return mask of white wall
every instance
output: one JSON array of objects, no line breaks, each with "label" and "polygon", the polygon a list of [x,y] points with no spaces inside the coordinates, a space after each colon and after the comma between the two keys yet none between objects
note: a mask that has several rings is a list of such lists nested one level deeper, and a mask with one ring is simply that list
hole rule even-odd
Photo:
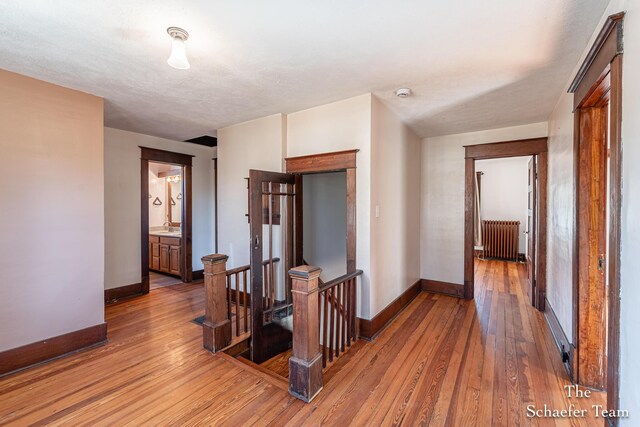
[{"label": "white wall", "polygon": [[[166,198],[167,194],[166,187],[166,180],[158,177],[150,168],[149,173],[149,193],[151,197],[149,199],[149,227],[155,227],[162,226],[167,220],[166,212],[167,212]],[[161,205],[154,204],[156,198],[160,201]]]},{"label": "white wall", "polygon": [[527,157],[520,157],[480,160],[476,162],[476,173],[481,171],[484,173],[481,179],[481,216],[483,220],[497,220],[520,221],[519,236],[519,253],[526,253],[526,236],[523,232],[527,229],[528,203],[528,163],[532,156]]},{"label": "white wall", "polygon": [[372,98],[372,156],[371,181],[371,313],[373,317],[420,279],[420,163],[421,143],[419,138],[410,130],[377,98]]},{"label": "white wall", "polygon": [[213,148],[109,128],[104,128],[104,167],[105,265],[104,284],[106,289],[140,283],[141,277],[140,250],[141,246],[140,229],[141,223],[140,194],[140,146],[159,149],[193,155],[192,180],[193,201],[192,206],[192,264],[194,270],[202,269],[201,257],[214,252],[214,196],[212,175],[213,161]]},{"label": "white wall", "polygon": [[287,115],[286,138],[286,157],[290,157],[353,149],[360,149],[357,154],[356,187],[356,223],[357,233],[356,266],[365,272],[361,279],[361,288],[357,291],[361,300],[358,306],[358,316],[368,319],[372,317],[370,304],[371,296],[370,282],[371,260],[370,248],[371,184],[371,111],[372,98],[371,93]]},{"label": "white wall", "polygon": [[548,199],[547,284],[546,297],[566,335],[573,343],[572,336],[573,272],[571,267],[574,259],[573,242],[575,235],[575,192],[573,156],[573,94],[566,94],[561,95],[558,103],[549,119],[548,157],[549,161],[548,178]]},{"label": "white wall", "polygon": [[[637,119],[640,115],[640,82],[637,77],[640,73],[640,6],[637,2],[622,0],[612,0],[588,43],[566,86],[574,76],[608,15],[626,10],[624,25],[624,55],[623,59],[622,140],[623,154],[621,256],[620,378],[620,408],[630,410],[630,418],[620,420],[623,426],[637,425],[640,418],[640,390],[637,386],[640,381],[640,367],[637,362],[640,357],[640,344],[637,339],[637,327],[640,323],[640,312],[637,308],[640,298],[640,264],[637,260],[637,255],[640,251],[640,227],[637,220],[640,216],[640,202],[637,196],[640,185],[640,169],[636,166],[640,155],[640,124]],[[574,235],[574,207],[575,185],[573,174],[573,133],[572,94],[562,93],[549,120],[549,216],[547,298],[568,337],[572,337],[572,271],[570,267],[574,257],[572,246]]]},{"label": "white wall", "polygon": [[533,124],[423,139],[422,145],[421,238],[421,278],[463,284],[464,242],[464,145],[470,145],[547,136],[547,122]]},{"label": "white wall", "polygon": [[104,319],[103,278],[104,271],[103,154],[103,100],[97,97],[16,74],[0,70],[0,146],[4,179],[0,180],[0,222],[3,226],[0,256],[0,351],[6,350],[103,323]]},{"label": "white wall", "polygon": [[248,211],[248,199],[247,182],[245,178],[249,178],[249,169],[282,172],[283,146],[285,134],[286,118],[282,113],[266,117],[235,125],[218,130],[218,172],[219,232],[219,252],[230,256],[227,265],[231,268],[249,264],[250,258],[249,234]]},{"label": "white wall", "polygon": [[303,199],[304,258],[308,263],[322,268],[321,277],[325,282],[345,274],[347,270],[346,265],[347,258],[346,249],[346,194],[346,172],[307,175],[303,176],[303,186],[304,190]]},{"label": "white wall", "polygon": [[623,152],[622,230],[621,287],[621,325],[620,406],[634,411],[632,417],[622,422],[623,425],[637,425],[640,419],[640,364],[640,343],[638,339],[638,325],[640,325],[640,311],[638,307],[640,300],[640,264],[637,259],[640,252],[640,200],[638,196],[640,187],[640,169],[637,164],[640,159],[640,101],[640,82],[638,78],[640,74],[640,4],[636,1],[614,2],[610,9],[612,13],[627,9],[624,25],[623,97],[622,113],[623,117],[622,130]]}]

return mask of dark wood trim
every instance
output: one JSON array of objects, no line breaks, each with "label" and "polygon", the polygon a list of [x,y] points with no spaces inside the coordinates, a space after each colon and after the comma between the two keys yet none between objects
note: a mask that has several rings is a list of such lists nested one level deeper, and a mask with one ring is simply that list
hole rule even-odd
[{"label": "dark wood trim", "polygon": [[547,207],[547,138],[544,137],[465,146],[465,195],[464,204],[465,208],[464,225],[464,297],[472,300],[474,293],[474,246],[473,242],[474,218],[474,196],[475,160],[522,156],[536,156],[538,165],[538,187],[537,207],[539,213],[536,243],[540,246],[537,269],[537,291],[535,307],[539,310],[543,310],[546,287],[546,253]]},{"label": "dark wood trim", "polygon": [[[622,168],[622,150],[621,133],[622,111],[622,55],[617,55],[611,63],[610,70],[611,77],[610,96],[610,166],[609,174],[610,186],[610,196],[609,205],[610,217],[608,281],[608,341],[607,392],[607,408],[611,410],[619,410],[620,319],[620,302],[621,298],[620,287],[621,222]],[[613,420],[615,425],[617,421]]]},{"label": "dark wood trim", "polygon": [[[607,96],[609,100],[609,180],[610,184],[609,215],[608,291],[607,360],[607,381],[606,386],[608,410],[617,410],[619,406],[620,318],[620,299],[621,203],[621,188],[622,146],[621,140],[623,31],[624,12],[609,16],[568,90],[574,95],[574,178],[578,184],[580,175],[580,123],[581,109],[592,106],[601,107],[598,92],[607,92],[602,87],[605,81],[608,77],[609,85]],[[580,344],[578,328],[580,320],[578,288],[578,260],[580,247],[579,236],[576,232],[574,236],[573,283],[573,321],[572,330],[575,349],[574,359],[578,359]],[[578,209],[581,192],[576,183],[575,202],[576,231],[579,227],[580,213]],[[619,425],[617,419],[611,418],[606,421],[611,426]],[[572,366],[575,378],[579,376],[575,360]]]},{"label": "dark wood trim", "polygon": [[111,304],[123,299],[141,295],[145,293],[142,283],[137,283],[133,284],[104,290],[104,295],[105,305]]},{"label": "dark wood trim", "polygon": [[107,339],[107,323],[102,323],[93,326],[36,342],[12,349],[0,352],[0,376],[2,376],[75,352],[94,346],[105,344]]},{"label": "dark wood trim", "polygon": [[474,270],[473,255],[475,246],[474,243],[474,196],[475,160],[468,158],[465,161],[465,188],[464,211],[464,216],[465,220],[464,225],[464,283],[463,281],[465,299],[473,299],[474,295]]},{"label": "dark wood trim", "polygon": [[[286,173],[294,173],[301,179],[296,179],[296,194],[302,194],[302,179],[300,175],[331,172],[346,172],[347,204],[346,210],[347,220],[346,240],[347,272],[354,272],[357,268],[356,256],[357,250],[357,226],[356,207],[357,203],[356,180],[356,156],[358,149],[309,155],[297,157],[285,158],[285,165]],[[302,197],[296,197],[296,224],[302,224]],[[300,242],[296,247],[296,255],[297,265],[303,265],[303,246]],[[300,230],[296,230],[296,243],[302,241],[302,226]]]},{"label": "dark wood trim", "polygon": [[357,236],[356,231],[357,228],[356,223],[356,168],[350,168],[346,170],[346,188],[347,192],[346,213],[346,245],[347,267],[347,272],[353,272],[357,270],[356,253]]},{"label": "dark wood trim", "polygon": [[610,63],[614,56],[623,52],[623,42],[622,23],[626,12],[619,12],[608,17],[572,82],[568,90],[569,93],[574,93],[579,94],[579,103],[585,96],[587,91],[579,91],[581,85],[589,88],[594,85],[595,80],[587,78],[589,71],[593,70],[597,73]]},{"label": "dark wood trim", "polygon": [[319,173],[339,171],[351,168],[356,168],[356,153],[360,150],[350,150],[293,157],[285,158],[285,165],[286,173]]},{"label": "dark wood trim", "polygon": [[561,358],[569,376],[572,381],[574,380],[574,375],[573,368],[574,364],[575,348],[566,335],[560,324],[560,323],[552,307],[547,300],[545,303],[545,307],[544,314],[548,325],[551,331]]},{"label": "dark wood trim", "polygon": [[[142,293],[148,293],[150,284],[149,271],[149,215],[149,160],[145,159],[141,157],[140,179],[141,185],[141,270]],[[144,150],[142,151],[144,152],[149,153]]]},{"label": "dark wood trim", "polygon": [[406,290],[397,298],[389,304],[380,312],[370,320],[367,319],[357,318],[357,322],[359,326],[359,337],[369,341],[375,338],[390,322],[396,316],[421,292],[422,279],[417,281]]},{"label": "dark wood trim", "polygon": [[421,290],[426,292],[442,294],[460,298],[464,298],[465,296],[464,289],[465,291],[464,285],[457,284],[427,279],[421,279]]},{"label": "dark wood trim", "polygon": [[535,138],[516,140],[498,142],[494,143],[482,144],[465,146],[465,158],[477,160],[498,158],[536,155],[547,151],[547,137]]},{"label": "dark wood trim", "polygon": [[200,281],[204,280],[204,269],[199,269],[201,270],[194,270],[192,273],[192,280],[193,282]]},{"label": "dark wood trim", "polygon": [[192,166],[192,159],[196,156],[191,155],[163,150],[141,146],[139,146],[141,150],[141,159],[147,160],[155,162],[175,164],[179,165],[188,166]]},{"label": "dark wood trim", "polygon": [[546,291],[547,251],[547,214],[548,192],[548,152],[542,152],[537,157],[536,163],[537,183],[536,207],[538,210],[537,219],[537,225],[535,229],[536,249],[537,256],[536,273],[535,281],[536,281],[535,291],[536,301],[535,307],[541,311],[545,311]]},{"label": "dark wood trim", "polygon": [[192,167],[188,165],[183,165],[183,176],[184,194],[182,206],[182,233],[181,246],[182,267],[181,271],[182,275],[182,280],[185,284],[193,281],[192,274],[193,267],[192,256],[192,212],[193,202],[192,179]]},{"label": "dark wood trim", "polygon": [[182,170],[184,194],[182,208],[181,269],[181,279],[185,284],[193,281],[192,252],[192,161],[194,156],[190,155],[145,147],[140,146],[141,152],[141,267],[141,281],[143,293],[149,292],[149,218],[149,209],[148,205],[149,185],[148,177],[149,173],[149,161],[155,162],[176,164],[182,166]]},{"label": "dark wood trim", "polygon": [[215,231],[214,229],[215,239],[214,245],[215,247],[215,253],[218,253],[219,243],[219,227],[218,214],[219,210],[218,205],[218,162],[217,158],[213,158],[214,166],[214,223]]}]

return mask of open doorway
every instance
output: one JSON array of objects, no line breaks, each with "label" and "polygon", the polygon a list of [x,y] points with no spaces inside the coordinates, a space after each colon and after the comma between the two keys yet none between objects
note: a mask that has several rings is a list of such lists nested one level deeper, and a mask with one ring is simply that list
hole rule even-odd
[{"label": "open doorway", "polygon": [[191,181],[193,156],[149,148],[141,147],[141,265],[143,293],[148,293],[152,286],[152,277],[154,288],[182,282],[186,283],[192,281],[192,241],[191,237],[192,187]]},{"label": "open doorway", "polygon": [[534,235],[532,227],[534,221],[529,221],[533,206],[528,199],[534,199],[529,170],[532,166],[533,156],[504,158],[480,160],[476,162],[476,170],[477,186],[476,196],[478,208],[474,229],[476,258],[484,260],[491,259],[500,259],[509,262],[523,262],[534,257],[529,249],[527,244],[532,239],[528,239],[529,232]]},{"label": "open doorway", "polygon": [[[291,268],[305,264],[304,254],[311,256],[326,273],[325,278],[333,279],[322,285],[329,287],[342,283],[337,279],[351,280],[345,277],[350,273],[357,274],[355,267],[356,263],[356,150],[289,158],[285,159],[286,173],[255,170],[250,170],[248,183],[249,193],[249,213],[251,252],[250,275],[251,281],[251,360],[261,364],[291,347],[292,330],[286,319],[292,315],[291,304],[291,279],[287,273]],[[326,232],[327,220],[331,225],[331,234],[320,235],[320,231]],[[322,239],[322,244],[316,246],[310,239]],[[303,242],[309,241],[310,248],[305,252]],[[309,191],[303,190],[307,184],[311,187]],[[341,200],[332,200],[336,196]]]},{"label": "open doorway", "polygon": [[[479,253],[496,258],[527,261],[528,287],[526,291],[534,307],[541,311],[545,309],[546,274],[547,168],[547,138],[539,138],[475,145],[465,147],[465,184],[464,295],[466,299],[474,298],[475,275],[474,262],[474,254]],[[520,190],[511,189],[517,181],[501,184],[509,186],[510,198],[520,199],[521,203],[514,202],[514,213],[504,213],[515,218],[482,218],[480,197],[487,198],[486,187],[483,195],[481,189],[482,175],[476,173],[479,164],[489,159],[512,159],[521,158]],[[503,189],[495,194],[495,198],[507,197]],[[500,206],[506,204],[504,200],[493,204]],[[493,163],[487,162],[483,167],[488,168]],[[512,160],[513,166],[517,164],[519,160]],[[509,178],[501,177],[501,182]],[[494,182],[493,187],[500,185]]]},{"label": "open doorway", "polygon": [[346,214],[347,204],[347,195],[346,172],[340,172],[309,174],[303,176],[303,229],[303,256],[305,263],[323,268],[320,277],[324,283],[347,273],[347,261],[346,240],[347,218]]},{"label": "open doorway", "polygon": [[153,162],[149,162],[148,198],[149,202],[149,286],[151,290],[161,287],[182,283],[182,214],[184,198],[184,191],[183,166],[177,164]]}]

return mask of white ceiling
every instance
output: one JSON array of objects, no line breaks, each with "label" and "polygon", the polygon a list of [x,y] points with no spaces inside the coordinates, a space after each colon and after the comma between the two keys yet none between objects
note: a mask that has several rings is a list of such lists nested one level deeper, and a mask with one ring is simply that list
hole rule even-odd
[{"label": "white ceiling", "polygon": [[[248,0],[242,1],[168,0],[0,0],[0,67],[105,97],[105,125],[180,140],[211,133],[221,127],[279,112],[288,113],[370,92],[379,97],[421,136],[432,136],[528,123],[546,120],[606,7],[608,0],[365,0]],[[192,69],[182,72],[165,64],[170,50],[169,26],[181,26],[191,34],[186,46]],[[414,97],[398,100],[392,92],[403,85],[413,88]]]}]

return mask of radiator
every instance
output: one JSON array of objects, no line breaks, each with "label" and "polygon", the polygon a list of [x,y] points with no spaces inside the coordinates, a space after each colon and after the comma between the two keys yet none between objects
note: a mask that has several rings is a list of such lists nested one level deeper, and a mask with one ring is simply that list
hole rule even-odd
[{"label": "radiator", "polygon": [[519,235],[519,221],[506,221],[484,220],[482,228],[483,234],[483,258],[494,258],[517,261],[518,259]]}]

